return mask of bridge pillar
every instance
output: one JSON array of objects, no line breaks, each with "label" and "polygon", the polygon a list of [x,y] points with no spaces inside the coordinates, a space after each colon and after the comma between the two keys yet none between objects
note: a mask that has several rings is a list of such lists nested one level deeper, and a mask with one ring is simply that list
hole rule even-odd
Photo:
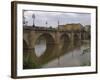
[{"label": "bridge pillar", "polygon": [[28,37],[29,44],[29,48],[34,48],[35,47],[35,43],[38,35],[37,36],[35,31],[30,31]]},{"label": "bridge pillar", "polygon": [[[72,32],[71,35],[71,43],[72,47],[76,46],[77,45],[81,45],[81,32]],[[77,37],[75,39],[75,34]],[[76,42],[75,43],[75,41],[76,41]],[[76,44],[76,45],[75,46],[75,44]]]},{"label": "bridge pillar", "polygon": [[59,50],[61,47],[61,45],[60,40],[61,42],[60,38],[61,36],[59,35],[61,35],[59,31],[57,31],[55,35],[56,42],[55,42],[58,47]]},{"label": "bridge pillar", "polygon": [[72,32],[71,35],[71,46],[73,49],[74,41],[74,32]]}]

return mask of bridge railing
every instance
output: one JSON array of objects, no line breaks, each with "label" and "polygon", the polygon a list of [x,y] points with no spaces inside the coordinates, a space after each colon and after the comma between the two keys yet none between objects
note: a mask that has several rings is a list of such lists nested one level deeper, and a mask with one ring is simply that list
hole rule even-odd
[{"label": "bridge railing", "polygon": [[24,26],[23,28],[24,30],[28,30],[41,31],[48,31],[59,32],[57,31],[62,32],[83,32],[80,30],[70,30],[62,29],[54,28],[48,27],[50,28],[42,27],[34,27],[28,26]]}]

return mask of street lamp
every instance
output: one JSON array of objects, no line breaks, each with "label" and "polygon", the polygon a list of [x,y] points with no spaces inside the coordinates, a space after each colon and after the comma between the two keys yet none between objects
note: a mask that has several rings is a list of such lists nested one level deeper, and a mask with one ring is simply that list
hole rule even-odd
[{"label": "street lamp", "polygon": [[48,26],[48,22],[46,20],[46,28]]},{"label": "street lamp", "polygon": [[35,14],[32,14],[33,22],[33,27],[35,27],[35,22],[34,24],[35,18]]},{"label": "street lamp", "polygon": [[60,26],[59,25],[59,19],[58,22],[58,30]]}]

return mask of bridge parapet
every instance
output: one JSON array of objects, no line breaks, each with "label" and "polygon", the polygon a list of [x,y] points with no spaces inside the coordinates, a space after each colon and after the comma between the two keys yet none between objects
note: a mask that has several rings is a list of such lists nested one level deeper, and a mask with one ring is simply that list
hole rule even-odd
[{"label": "bridge parapet", "polygon": [[77,38],[81,40],[81,31],[77,30],[78,31],[68,30],[61,30],[57,28],[51,28],[37,27],[32,27],[28,26],[30,27],[24,27],[23,29],[24,35],[24,39],[26,39],[27,43],[28,43],[32,46],[30,47],[34,47],[36,40],[38,40],[38,38],[42,35],[44,35],[45,37],[46,34],[51,36],[53,39],[56,45],[57,44],[62,44],[60,43],[61,39],[62,34],[63,35],[67,35],[72,43],[73,45],[74,37],[75,36],[79,36]]},{"label": "bridge parapet", "polygon": [[58,32],[56,31],[61,32],[83,32],[80,30],[68,30],[64,29],[52,28],[40,27],[33,27],[30,26],[22,28],[25,30],[38,31],[45,31]]}]

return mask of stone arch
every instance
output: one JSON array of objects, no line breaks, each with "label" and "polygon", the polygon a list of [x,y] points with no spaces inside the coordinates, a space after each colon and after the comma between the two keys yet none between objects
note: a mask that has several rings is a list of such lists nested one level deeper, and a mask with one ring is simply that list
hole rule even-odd
[{"label": "stone arch", "polygon": [[60,37],[61,48],[60,46],[62,52],[64,53],[67,49],[68,51],[69,46],[70,48],[71,39],[69,35],[69,34],[64,33],[64,35],[63,33]]},{"label": "stone arch", "polygon": [[[42,38],[44,38],[46,41],[46,49],[42,55],[38,58],[39,62],[39,63],[44,64],[46,62],[47,62],[52,59],[56,56],[55,51],[56,49],[55,40],[51,34],[47,33],[45,33],[41,34],[39,37],[38,35],[38,39],[37,37],[35,42],[36,44],[38,40]],[[34,52],[36,55],[35,51]]]},{"label": "stone arch", "polygon": [[[43,38],[46,40],[46,49],[43,54],[39,57],[39,61],[40,63],[44,63],[44,61],[48,61],[50,59],[50,57],[53,57],[51,55],[54,55],[54,53],[53,53],[55,49],[55,41],[52,35],[48,33],[43,33],[43,34],[41,34],[40,36],[38,36],[38,38],[36,40],[35,44],[37,44],[38,43],[38,40],[41,40]],[[43,60],[45,60],[43,61]],[[36,54],[36,53],[35,53]]]},{"label": "stone arch", "polygon": [[73,45],[75,46],[79,44],[80,38],[79,34],[74,34],[73,37]]},{"label": "stone arch", "polygon": [[51,45],[55,44],[55,40],[53,36],[49,33],[42,33],[44,34],[40,34],[37,38],[35,42],[36,44],[37,40],[40,40],[38,39],[43,38],[47,41],[47,45]]}]

